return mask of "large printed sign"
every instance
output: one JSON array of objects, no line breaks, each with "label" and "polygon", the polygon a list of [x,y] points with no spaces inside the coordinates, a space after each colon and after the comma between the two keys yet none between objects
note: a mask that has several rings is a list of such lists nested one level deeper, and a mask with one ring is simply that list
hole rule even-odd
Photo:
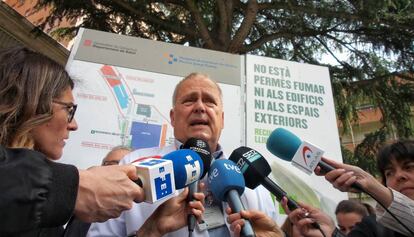
[{"label": "large printed sign", "polygon": [[76,81],[74,93],[75,99],[79,105],[76,117],[79,127],[78,131],[72,132],[64,152],[63,162],[75,164],[80,168],[87,168],[94,165],[100,165],[102,158],[116,145],[126,145],[136,149],[174,144],[174,137],[169,115],[172,104],[172,96],[175,85],[185,76],[192,72],[199,72],[208,74],[218,82],[223,92],[225,126],[220,141],[227,155],[240,146],[245,145],[257,150],[267,158],[272,168],[273,179],[293,197],[331,212],[338,201],[346,198],[346,194],[336,191],[323,178],[306,174],[288,162],[279,159],[268,152],[265,145],[268,137],[275,128],[282,127],[291,131],[312,144],[324,150],[324,156],[341,161],[341,154],[328,68],[275,59],[248,55],[242,56],[113,34],[93,30],[81,29],[79,33],[66,68]]},{"label": "large printed sign", "polygon": [[225,153],[229,153],[235,148],[241,145],[242,139],[242,126],[240,121],[242,110],[240,87],[242,69],[240,56],[153,41],[92,30],[82,29],[77,38],[66,67],[69,73],[76,81],[74,93],[75,99],[79,106],[75,117],[79,126],[78,131],[72,132],[64,151],[63,162],[74,164],[81,168],[86,168],[96,165],[100,165],[102,159],[114,146],[123,145],[137,149],[149,147],[161,147],[175,143],[169,115],[172,104],[172,97],[175,86],[183,77],[193,72],[205,73],[218,82],[222,90],[225,115],[225,129],[222,134],[220,143],[224,146]]},{"label": "large printed sign", "polygon": [[[289,194],[300,200],[333,213],[335,207],[338,200],[347,199],[346,193],[342,193],[334,189],[324,178],[313,175],[309,176],[309,168],[307,173],[295,167],[289,162],[280,159],[271,154],[266,148],[266,141],[272,131],[279,127],[289,130],[305,141],[309,142],[325,151],[324,156],[329,157],[338,161],[342,161],[338,131],[336,123],[335,111],[328,69],[323,67],[269,58],[247,55],[246,60],[246,145],[257,150],[267,158],[272,168],[273,179]],[[305,167],[304,157],[310,154],[309,145],[307,150],[300,147],[294,159],[294,165]]]}]

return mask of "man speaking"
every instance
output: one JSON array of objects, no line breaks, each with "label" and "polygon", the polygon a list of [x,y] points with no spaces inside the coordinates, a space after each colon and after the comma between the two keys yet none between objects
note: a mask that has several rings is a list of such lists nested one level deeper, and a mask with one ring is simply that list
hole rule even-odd
[{"label": "man speaking", "polygon": [[[129,163],[141,157],[156,156],[162,156],[180,148],[182,144],[192,137],[206,141],[210,147],[213,159],[226,159],[222,148],[219,144],[219,140],[221,132],[224,127],[224,117],[222,96],[222,92],[218,84],[211,79],[207,75],[198,73],[191,73],[178,83],[174,91],[172,100],[173,106],[170,112],[171,123],[174,129],[175,141],[173,145],[162,148],[150,148],[138,150],[131,153],[122,160],[121,164]],[[132,209],[123,213],[119,218],[110,220],[103,223],[94,223],[89,231],[88,236],[127,236],[135,233],[143,225],[145,221],[157,207],[161,202],[152,204],[144,203],[134,205]],[[213,198],[207,186],[205,205],[205,212],[203,220],[194,230],[193,236],[215,236],[220,237],[231,236],[229,227],[226,223],[226,218],[225,209],[227,204]],[[261,210],[274,219],[276,218],[276,211],[269,192],[260,186],[256,190],[246,189],[241,199],[246,209],[256,209]],[[174,227],[183,226],[177,230],[172,232],[164,230],[165,236],[174,237],[188,236],[189,232],[187,228],[187,217],[179,221],[177,217],[177,223],[171,223]],[[177,228],[170,228],[170,230],[174,230]]]}]

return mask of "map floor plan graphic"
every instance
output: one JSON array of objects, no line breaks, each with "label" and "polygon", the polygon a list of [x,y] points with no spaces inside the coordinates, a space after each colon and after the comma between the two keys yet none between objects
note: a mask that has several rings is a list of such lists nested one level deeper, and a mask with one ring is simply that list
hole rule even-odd
[{"label": "map floor plan graphic", "polygon": [[[99,164],[101,159],[115,146],[123,145],[135,149],[151,147],[162,147],[174,143],[172,127],[170,123],[169,113],[172,103],[171,101],[173,90],[181,77],[167,75],[116,66],[74,60],[71,65],[70,74],[75,80],[74,96],[76,102],[79,106],[75,118],[79,125],[79,129],[75,132],[71,133],[64,150],[73,152],[66,152],[63,158],[78,163],[82,163],[87,167]],[[84,160],[75,160],[82,155]]]},{"label": "map floor plan graphic", "polygon": [[[117,103],[116,104],[119,111],[119,119],[118,123],[120,126],[120,131],[122,135],[122,145],[129,146],[133,149],[145,148],[150,147],[164,146],[165,144],[167,125],[162,121],[158,121],[158,123],[148,123],[148,120],[151,120],[151,115],[159,113],[157,110],[152,111],[152,105],[138,103],[135,99],[134,96],[127,85],[122,78],[122,74],[116,71],[115,67],[107,65],[103,65],[100,69],[101,76],[107,83],[108,87]],[[140,88],[134,88],[137,92]],[[153,118],[152,120],[157,120]]]}]

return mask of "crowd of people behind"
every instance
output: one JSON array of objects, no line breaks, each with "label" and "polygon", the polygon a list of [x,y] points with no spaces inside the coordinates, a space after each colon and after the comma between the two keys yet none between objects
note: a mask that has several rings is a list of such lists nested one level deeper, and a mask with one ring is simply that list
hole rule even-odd
[{"label": "crowd of people behind", "polygon": [[[301,202],[301,208],[288,210],[286,197],[281,202],[288,216],[281,228],[275,222],[277,212],[270,193],[262,186],[252,190],[247,188],[241,198],[246,210],[236,214],[224,203],[213,198],[205,178],[200,181],[200,191],[193,194],[193,202],[188,199],[188,188],[180,190],[173,198],[155,204],[143,203],[145,191],[134,182],[138,178],[135,167],[129,164],[138,157],[162,156],[177,149],[191,137],[205,140],[211,148],[213,160],[227,159],[219,142],[224,123],[222,92],[218,84],[207,75],[200,73],[191,73],[178,83],[174,91],[170,116],[175,138],[174,144],[166,147],[131,150],[127,147],[116,147],[102,160],[102,165],[83,170],[78,169],[74,166],[55,162],[62,157],[63,148],[71,132],[79,129],[75,115],[78,106],[72,93],[75,83],[62,66],[43,55],[23,47],[0,49],[0,191],[0,236],[188,236],[187,215],[191,214],[204,223],[194,230],[193,236],[239,236],[247,219],[252,223],[256,236],[310,236],[385,236],[413,236],[414,227],[414,142],[410,140],[397,141],[382,148],[377,157],[377,162],[383,183],[358,167],[339,163],[327,159],[323,160],[336,169],[325,174],[317,167],[316,174],[322,176],[337,189],[348,192],[361,192],[355,188],[355,183],[384,206],[377,205],[375,209],[354,201],[345,200],[339,203],[335,212],[337,225],[325,212]],[[390,215],[389,210],[396,218]]]}]

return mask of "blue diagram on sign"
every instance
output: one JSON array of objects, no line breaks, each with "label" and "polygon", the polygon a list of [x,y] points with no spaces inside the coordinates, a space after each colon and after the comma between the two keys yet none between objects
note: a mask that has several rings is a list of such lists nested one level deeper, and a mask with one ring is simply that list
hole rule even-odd
[{"label": "blue diagram on sign", "polygon": [[130,134],[132,138],[131,142],[131,146],[133,150],[142,148],[155,147],[159,146],[160,145],[160,141],[162,126],[160,125],[151,124],[140,122],[132,122],[132,126],[131,129]]}]

